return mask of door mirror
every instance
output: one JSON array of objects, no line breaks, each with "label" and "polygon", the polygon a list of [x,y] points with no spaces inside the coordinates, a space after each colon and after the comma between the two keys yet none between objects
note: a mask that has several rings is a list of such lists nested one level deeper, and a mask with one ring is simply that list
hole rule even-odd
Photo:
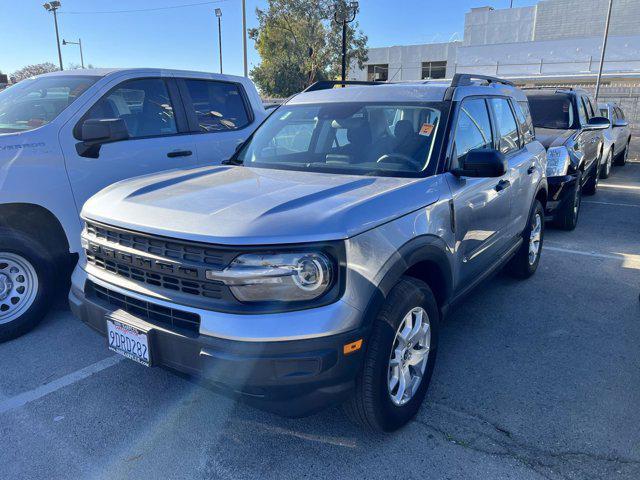
[{"label": "door mirror", "polygon": [[81,142],[76,144],[76,149],[79,155],[88,158],[98,158],[101,145],[107,143],[130,139],[126,124],[123,119],[115,119],[88,119],[83,122],[81,132]]},{"label": "door mirror", "polygon": [[457,176],[478,177],[499,177],[504,175],[508,169],[508,163],[504,155],[500,152],[494,149],[476,149],[468,152],[463,161],[460,169],[453,170],[452,173]]},{"label": "door mirror", "polygon": [[593,117],[589,120],[585,129],[588,130],[601,130],[609,128],[611,124],[609,120],[605,117],[597,116],[598,117]]},{"label": "door mirror", "polygon": [[626,127],[629,125],[627,120],[623,119],[616,119],[613,124],[614,129],[615,128],[620,127]]}]

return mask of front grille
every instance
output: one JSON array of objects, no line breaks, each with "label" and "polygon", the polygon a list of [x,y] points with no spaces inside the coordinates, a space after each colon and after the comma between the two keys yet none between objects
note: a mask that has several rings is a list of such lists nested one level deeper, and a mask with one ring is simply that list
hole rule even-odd
[{"label": "front grille", "polygon": [[173,327],[199,333],[200,319],[199,315],[177,309],[162,306],[149,302],[137,299],[114,291],[92,282],[87,281],[86,293],[89,298],[94,298],[125,311],[136,317],[157,325]]},{"label": "front grille", "polygon": [[222,282],[207,280],[205,271],[222,269],[232,261],[236,253],[227,249],[216,249],[205,245],[174,240],[115,228],[88,222],[85,236],[87,240],[86,255],[89,264],[122,277],[154,287],[213,300],[223,300],[225,287]]}]

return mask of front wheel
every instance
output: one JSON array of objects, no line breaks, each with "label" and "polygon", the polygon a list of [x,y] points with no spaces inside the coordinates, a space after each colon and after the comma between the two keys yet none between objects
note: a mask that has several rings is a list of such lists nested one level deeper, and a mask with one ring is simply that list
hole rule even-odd
[{"label": "front wheel", "polygon": [[615,164],[618,166],[624,166],[627,162],[629,150],[629,144],[628,142],[625,148],[621,153],[616,160]]},{"label": "front wheel", "polygon": [[596,194],[598,186],[600,175],[601,163],[601,159],[599,159],[593,170],[590,175],[583,188],[583,194],[591,196]]},{"label": "front wheel", "polygon": [[582,182],[580,174],[576,180],[575,186],[570,198],[564,206],[555,214],[554,223],[558,228],[570,231],[576,228],[581,205],[582,191],[581,184]]},{"label": "front wheel", "polygon": [[540,259],[544,236],[544,210],[540,201],[535,200],[527,226],[522,234],[523,242],[515,255],[510,261],[508,265],[508,270],[514,277],[524,279],[533,275],[537,269]]},{"label": "front wheel", "polygon": [[52,300],[52,292],[53,266],[51,261],[47,259],[43,248],[36,242],[26,235],[12,230],[0,229],[0,342],[14,338],[25,333],[34,327],[44,316]]},{"label": "front wheel", "polygon": [[403,277],[393,288],[377,316],[369,342],[363,368],[358,375],[353,395],[344,405],[345,414],[355,423],[369,430],[390,432],[402,427],[415,416],[423,402],[433,373],[438,338],[439,312],[434,295],[426,283],[410,277]]},{"label": "front wheel", "polygon": [[612,165],[613,161],[613,145],[608,154],[604,164],[602,165],[600,173],[600,177],[601,179],[605,179],[609,178]]}]

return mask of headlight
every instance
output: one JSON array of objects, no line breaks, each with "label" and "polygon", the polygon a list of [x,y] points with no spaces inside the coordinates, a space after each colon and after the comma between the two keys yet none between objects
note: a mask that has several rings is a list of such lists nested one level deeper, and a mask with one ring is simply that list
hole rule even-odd
[{"label": "headlight", "polygon": [[570,163],[571,163],[568,149],[563,146],[558,147],[550,147],[547,152],[547,162],[546,173],[547,177],[563,176],[567,174]]},{"label": "headlight", "polygon": [[221,281],[228,286],[235,297],[242,302],[282,301],[289,302],[312,300],[321,296],[333,285],[334,269],[332,263],[324,253],[318,252],[294,252],[290,253],[258,254],[246,254],[238,256],[227,268],[221,271],[210,270],[206,272],[207,279]]}]

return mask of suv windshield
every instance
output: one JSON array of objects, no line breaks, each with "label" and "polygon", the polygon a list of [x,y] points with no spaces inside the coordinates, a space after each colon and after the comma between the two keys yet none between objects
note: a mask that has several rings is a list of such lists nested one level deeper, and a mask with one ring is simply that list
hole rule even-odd
[{"label": "suv windshield", "polygon": [[418,176],[435,162],[434,146],[439,133],[444,103],[427,104],[339,103],[320,104],[285,105],[276,110],[263,124],[239,153],[236,160],[248,166],[365,175],[396,176]]},{"label": "suv windshield", "polygon": [[549,94],[545,95],[532,95],[528,96],[529,104],[534,126],[538,128],[567,129],[571,128],[574,124],[574,113],[570,96],[565,94]]},{"label": "suv windshield", "polygon": [[0,133],[7,133],[31,130],[51,122],[67,107],[100,77],[94,76],[55,76],[26,79],[0,93]]}]

